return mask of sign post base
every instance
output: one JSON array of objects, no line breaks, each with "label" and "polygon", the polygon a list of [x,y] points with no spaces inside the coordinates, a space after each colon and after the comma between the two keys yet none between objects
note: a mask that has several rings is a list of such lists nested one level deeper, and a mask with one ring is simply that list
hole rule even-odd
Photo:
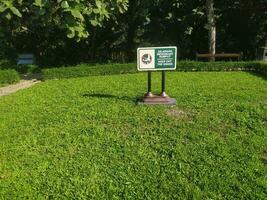
[{"label": "sign post base", "polygon": [[145,98],[151,98],[155,96],[155,95],[152,94],[152,92],[149,92],[145,94]]},{"label": "sign post base", "polygon": [[137,103],[140,105],[176,105],[176,100],[173,98],[171,98],[167,96],[166,97],[154,95],[155,96],[150,97],[146,96],[140,101]]}]

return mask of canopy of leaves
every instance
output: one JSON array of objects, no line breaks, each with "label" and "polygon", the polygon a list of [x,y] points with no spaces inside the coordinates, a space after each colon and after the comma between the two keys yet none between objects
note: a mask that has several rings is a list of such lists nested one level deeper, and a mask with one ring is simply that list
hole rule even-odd
[{"label": "canopy of leaves", "polygon": [[102,0],[89,1],[83,0],[57,0],[53,1],[45,0],[34,0],[28,1],[16,0],[3,0],[0,4],[1,21],[2,19],[4,21],[9,24],[11,20],[13,23],[20,22],[19,25],[12,27],[14,31],[19,31],[20,33],[21,29],[31,31],[33,23],[39,27],[46,28],[48,24],[52,24],[54,27],[64,31],[68,38],[75,38],[78,40],[82,38],[86,38],[89,36],[90,32],[88,25],[89,24],[93,26],[101,26],[104,21],[109,19],[118,13],[123,13],[127,8],[127,0],[112,0],[108,1]]},{"label": "canopy of leaves", "polygon": [[[147,0],[34,0],[24,1],[20,0],[0,0],[0,36],[1,54],[12,57],[21,52],[29,52],[34,53],[41,64],[69,64],[83,62],[104,62],[108,61],[119,62],[134,61],[136,48],[140,46],[175,45],[179,47],[179,58],[184,59],[194,59],[196,52],[206,53],[208,49],[208,36],[206,12],[206,0],[159,0],[155,1]],[[244,59],[255,59],[259,48],[264,45],[267,34],[267,7],[266,0],[233,0],[215,1],[215,8],[217,35],[217,52],[242,53]]]}]

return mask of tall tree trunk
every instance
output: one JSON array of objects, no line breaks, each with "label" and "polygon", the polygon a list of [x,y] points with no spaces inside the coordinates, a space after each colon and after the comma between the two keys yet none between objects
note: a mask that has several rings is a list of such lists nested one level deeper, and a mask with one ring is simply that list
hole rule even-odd
[{"label": "tall tree trunk", "polygon": [[[214,5],[214,0],[206,0],[207,13],[207,17],[209,33],[209,53],[213,55],[217,54],[216,53],[216,26],[215,22]],[[213,57],[209,60],[214,61],[215,61],[215,57]]]}]

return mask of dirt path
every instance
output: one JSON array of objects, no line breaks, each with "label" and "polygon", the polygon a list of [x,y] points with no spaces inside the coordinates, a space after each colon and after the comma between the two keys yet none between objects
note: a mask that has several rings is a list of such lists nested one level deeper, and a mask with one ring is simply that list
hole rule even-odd
[{"label": "dirt path", "polygon": [[25,89],[31,87],[36,84],[40,82],[42,82],[37,79],[32,79],[28,80],[26,77],[25,80],[21,80],[20,82],[16,84],[10,85],[0,88],[0,97],[3,96],[4,96],[17,92],[19,90]]}]

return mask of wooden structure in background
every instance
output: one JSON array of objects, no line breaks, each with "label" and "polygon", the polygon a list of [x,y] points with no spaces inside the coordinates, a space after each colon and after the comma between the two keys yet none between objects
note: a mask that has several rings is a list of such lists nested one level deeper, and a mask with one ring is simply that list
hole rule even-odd
[{"label": "wooden structure in background", "polygon": [[226,58],[231,60],[234,59],[239,61],[241,58],[241,54],[235,53],[227,53],[211,54],[202,54],[196,53],[196,60],[198,60],[202,58],[203,59],[209,59],[209,61],[212,57],[212,60],[216,60],[216,58]]}]

